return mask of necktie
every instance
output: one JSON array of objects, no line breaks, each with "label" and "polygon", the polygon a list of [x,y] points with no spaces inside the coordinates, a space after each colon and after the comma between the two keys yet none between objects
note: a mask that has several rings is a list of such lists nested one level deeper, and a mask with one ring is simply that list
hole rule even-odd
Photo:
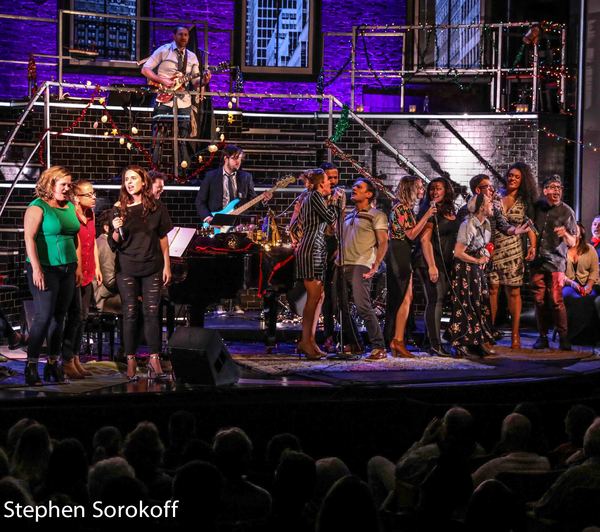
[{"label": "necktie", "polygon": [[236,199],[237,197],[237,188],[235,180],[235,175],[229,175],[228,178],[229,188],[230,200]]}]

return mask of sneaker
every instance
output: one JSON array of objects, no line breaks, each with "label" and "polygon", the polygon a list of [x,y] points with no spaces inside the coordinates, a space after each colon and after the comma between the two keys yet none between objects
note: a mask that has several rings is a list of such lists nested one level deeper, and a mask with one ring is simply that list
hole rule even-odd
[{"label": "sneaker", "polygon": [[562,338],[562,336],[559,340],[559,349],[563,351],[571,351],[572,349],[572,345],[569,339],[567,338]]},{"label": "sneaker", "polygon": [[237,314],[245,314],[245,312],[239,305],[235,305],[234,309],[234,313]]},{"label": "sneaker", "polygon": [[219,315],[223,315],[227,313],[222,305],[218,305],[215,311],[215,314]]},{"label": "sneaker", "polygon": [[547,336],[542,336],[540,335],[535,342],[532,347],[534,349],[547,349],[549,348],[549,344]]}]

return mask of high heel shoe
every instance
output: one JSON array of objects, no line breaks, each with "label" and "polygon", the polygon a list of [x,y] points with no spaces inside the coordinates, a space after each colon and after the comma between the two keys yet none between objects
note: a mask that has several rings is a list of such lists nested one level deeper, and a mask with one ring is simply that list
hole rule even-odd
[{"label": "high heel shoe", "polygon": [[400,358],[415,358],[415,355],[408,351],[405,346],[404,341],[399,339],[393,338],[390,343],[390,347],[393,357]]},{"label": "high heel shoe", "polygon": [[28,362],[25,368],[25,381],[28,386],[44,386],[38,372],[38,367],[37,362]]},{"label": "high heel shoe", "polygon": [[140,379],[137,374],[137,361],[135,355],[127,355],[127,371],[126,375],[130,383],[131,382],[136,382]]},{"label": "high heel shoe", "polygon": [[58,384],[67,384],[69,381],[65,377],[62,365],[55,359],[48,359],[46,364],[44,367],[43,375],[44,381],[49,382],[54,382]]},{"label": "high heel shoe", "polygon": [[521,344],[520,337],[519,333],[517,333],[512,335],[511,340],[511,349],[519,349],[521,348]]},{"label": "high heel shoe", "polygon": [[326,356],[321,350],[317,351],[313,345],[309,344],[308,346],[302,343],[303,342],[298,342],[297,347],[297,354],[304,354],[307,360],[319,360]]},{"label": "high heel shoe", "polygon": [[162,371],[162,368],[160,362],[160,358],[158,354],[150,354],[147,367],[148,371],[148,379],[157,382],[167,382],[169,379],[168,375]]}]

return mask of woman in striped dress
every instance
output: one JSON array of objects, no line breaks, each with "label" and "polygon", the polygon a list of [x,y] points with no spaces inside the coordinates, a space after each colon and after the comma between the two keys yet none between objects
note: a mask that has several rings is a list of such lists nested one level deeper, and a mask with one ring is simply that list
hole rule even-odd
[{"label": "woman in striped dress", "polygon": [[[326,249],[324,235],[326,226],[333,223],[336,218],[338,196],[330,197],[331,191],[329,179],[322,169],[316,169],[307,173],[306,178],[310,185],[309,189],[304,199],[298,216],[292,225],[301,227],[301,236],[295,252],[296,266],[296,278],[303,280],[307,294],[307,298],[303,313],[302,337],[298,345],[298,352],[305,354],[308,359],[318,359],[326,355],[318,347],[315,338],[316,328],[323,300],[323,282],[326,263]],[[295,227],[291,227],[290,231],[295,231]]]}]

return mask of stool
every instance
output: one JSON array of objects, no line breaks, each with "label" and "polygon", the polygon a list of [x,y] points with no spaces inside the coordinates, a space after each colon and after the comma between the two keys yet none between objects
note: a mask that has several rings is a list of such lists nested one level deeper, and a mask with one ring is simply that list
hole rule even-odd
[{"label": "stool", "polygon": [[108,332],[110,351],[110,360],[114,360],[114,354],[115,332],[120,322],[118,315],[111,313],[97,312],[95,313],[90,313],[86,321],[84,330],[87,335],[87,350],[91,352],[90,344],[92,335],[95,335],[97,346],[97,356],[99,361],[102,361],[103,351],[103,334]]}]

